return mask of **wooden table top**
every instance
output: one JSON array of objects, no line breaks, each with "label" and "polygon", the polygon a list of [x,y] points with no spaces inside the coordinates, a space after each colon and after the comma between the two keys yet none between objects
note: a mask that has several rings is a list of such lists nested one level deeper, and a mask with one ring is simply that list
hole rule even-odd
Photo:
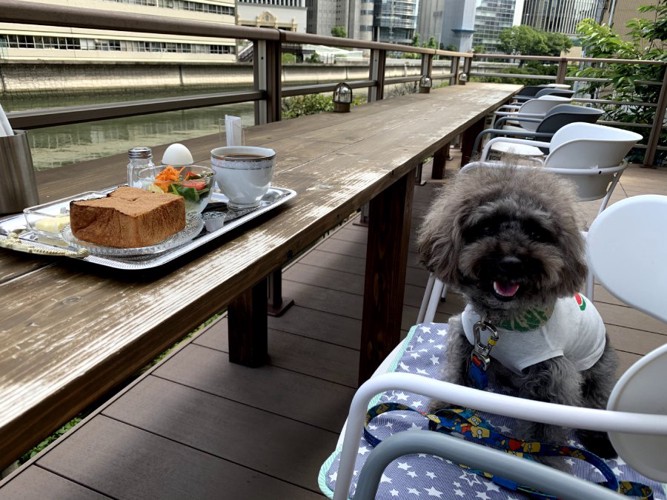
[{"label": "wooden table top", "polygon": [[[253,127],[246,130],[246,143],[274,148],[279,153],[273,185],[294,189],[298,197],[244,229],[225,235],[194,254],[154,272],[119,272],[65,258],[39,258],[0,249],[0,427],[4,436],[0,451],[0,462],[14,459],[17,455],[146,364],[153,357],[227,305],[237,295],[282,266],[355,211],[453,139],[471,123],[503,103],[522,87],[516,85],[471,83],[465,86],[450,87],[381,101],[358,107],[346,114],[322,114]],[[116,156],[37,174],[41,202],[125,182],[126,156]],[[210,150],[221,142],[217,134],[185,142],[197,162],[208,163]],[[160,158],[164,148],[154,148],[155,158]]]}]

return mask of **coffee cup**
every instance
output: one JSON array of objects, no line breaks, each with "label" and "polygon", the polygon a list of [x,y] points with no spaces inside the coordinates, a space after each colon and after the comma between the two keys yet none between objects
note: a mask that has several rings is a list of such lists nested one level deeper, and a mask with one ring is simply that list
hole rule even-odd
[{"label": "coffee cup", "polygon": [[216,148],[211,151],[211,163],[215,173],[215,178],[221,190],[228,198],[228,207],[233,210],[240,210],[256,208],[259,204],[271,185],[276,154],[273,149],[249,146],[229,146]]}]

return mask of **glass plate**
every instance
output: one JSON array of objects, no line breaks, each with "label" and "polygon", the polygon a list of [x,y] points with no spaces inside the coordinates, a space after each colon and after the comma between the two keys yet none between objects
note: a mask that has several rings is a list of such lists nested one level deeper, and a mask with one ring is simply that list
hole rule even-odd
[{"label": "glass plate", "polygon": [[159,243],[154,245],[144,247],[132,248],[120,248],[101,246],[77,239],[72,233],[70,225],[67,225],[62,231],[62,236],[64,240],[76,247],[86,249],[93,255],[115,257],[125,257],[151,255],[158,254],[170,250],[190,241],[200,233],[204,226],[204,223],[199,213],[188,213],[186,216],[186,227],[182,230]]}]

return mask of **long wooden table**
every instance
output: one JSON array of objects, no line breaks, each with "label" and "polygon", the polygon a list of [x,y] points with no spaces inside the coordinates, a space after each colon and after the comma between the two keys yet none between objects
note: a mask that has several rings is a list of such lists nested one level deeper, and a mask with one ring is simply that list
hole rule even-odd
[{"label": "long wooden table", "polygon": [[[266,283],[268,277],[367,202],[371,206],[361,342],[360,380],[365,380],[399,340],[415,168],[428,157],[438,154],[460,133],[468,144],[483,118],[514,95],[521,86],[498,84],[471,84],[385,100],[354,108],[350,114],[322,114],[247,129],[246,143],[273,147],[279,154],[273,185],[294,189],[298,196],[269,215],[220,239],[175,264],[151,273],[122,272],[63,258],[40,258],[0,249],[0,431],[0,467],[8,464],[33,444],[146,365],[154,357],[211,316],[229,306],[230,360],[250,365],[266,362]],[[65,170],[38,172],[41,202],[124,182],[126,157],[118,156],[79,164]],[[198,162],[208,162],[210,149],[220,144],[217,134],[185,142]],[[161,157],[162,148],[155,148],[156,158]]]}]

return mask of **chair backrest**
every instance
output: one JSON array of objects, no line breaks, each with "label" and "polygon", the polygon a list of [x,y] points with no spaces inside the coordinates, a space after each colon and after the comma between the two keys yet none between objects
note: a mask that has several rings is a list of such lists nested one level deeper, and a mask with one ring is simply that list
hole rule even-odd
[{"label": "chair backrest", "polygon": [[567,124],[576,122],[595,123],[605,112],[600,109],[570,104],[559,104],[547,112],[543,120],[536,128],[536,132],[548,133],[553,134]]},{"label": "chair backrest", "polygon": [[514,96],[514,100],[519,102],[523,102],[534,97],[536,93],[543,89],[545,87],[538,85],[532,85],[530,86],[525,86]]},{"label": "chair backrest", "polygon": [[557,131],[550,142],[550,151],[545,161],[545,166],[556,168],[584,168],[617,166],[634,145],[643,138],[639,134],[621,129],[590,123],[576,122],[564,126]]},{"label": "chair backrest", "polygon": [[515,119],[521,126],[527,130],[535,131],[538,124],[531,121],[524,121],[520,119],[520,115],[526,115],[526,117],[531,118],[545,116],[548,111],[559,105],[571,102],[571,100],[563,97],[551,96],[546,95],[540,98],[530,99],[522,104],[518,111],[519,116]]},{"label": "chair backrest", "polygon": [[571,90],[567,89],[558,88],[552,87],[545,87],[538,91],[535,95],[537,98],[548,95],[564,97],[569,98],[573,96],[575,92]]},{"label": "chair backrest", "polygon": [[667,260],[663,254],[667,241],[667,196],[653,195],[639,195],[616,202],[591,223],[588,235],[588,253],[591,266],[605,288],[624,302],[667,323]]},{"label": "chair backrest", "polygon": [[[664,257],[664,248],[667,241],[667,196],[655,195],[640,195],[621,200],[612,205],[595,219],[589,229],[587,239],[588,262],[599,282],[612,294],[627,304],[667,323],[667,261]],[[617,382],[609,399],[608,408],[612,410],[664,414],[667,407],[664,388],[664,381],[667,374],[667,345],[663,345],[646,355],[630,367]],[[667,457],[664,452],[667,447],[667,436],[642,436],[613,432],[608,434],[615,449],[629,465],[649,476],[663,481],[667,480]]]},{"label": "chair backrest", "polygon": [[544,97],[531,99],[522,104],[517,113],[539,115],[544,115],[552,108],[560,104],[570,103],[572,99],[554,96],[542,96]]}]

